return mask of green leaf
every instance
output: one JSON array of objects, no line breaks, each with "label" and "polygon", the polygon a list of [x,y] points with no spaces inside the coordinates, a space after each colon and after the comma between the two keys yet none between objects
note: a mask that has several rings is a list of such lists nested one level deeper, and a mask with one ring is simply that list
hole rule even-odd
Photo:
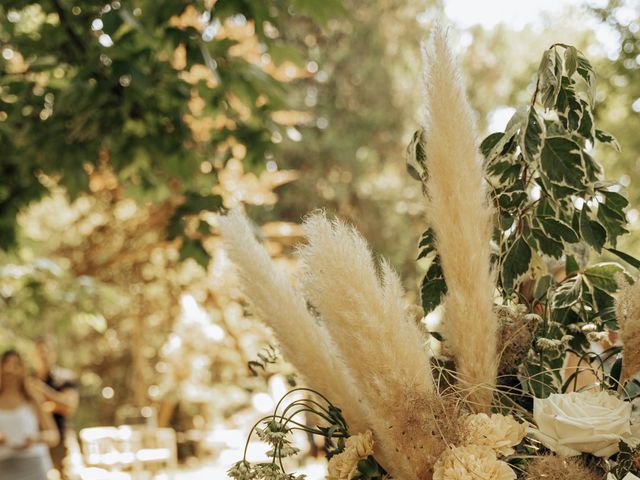
[{"label": "green leaf", "polygon": [[577,243],[579,240],[578,234],[566,223],[558,219],[551,217],[539,217],[535,219],[540,225],[546,234],[557,240],[562,240],[568,243]]},{"label": "green leaf", "polygon": [[602,143],[609,144],[618,152],[622,151],[621,150],[620,144],[614,136],[602,130],[596,129],[595,134],[596,139]]},{"label": "green leaf", "polygon": [[601,225],[605,228],[609,242],[614,248],[617,242],[617,238],[622,235],[629,232],[625,227],[626,225],[626,217],[618,211],[611,209],[606,203],[598,205],[597,217]]},{"label": "green leaf", "polygon": [[554,281],[553,277],[550,275],[543,275],[536,283],[534,294],[534,298],[538,301],[542,301],[547,294],[549,288],[553,285]]},{"label": "green leaf", "polygon": [[531,241],[527,242],[534,248],[536,248],[544,254],[557,259],[563,255],[564,251],[563,244],[561,241],[555,240],[549,236],[542,230],[538,228],[532,228],[531,233],[535,242],[533,246]]},{"label": "green leaf", "polygon": [[559,93],[561,80],[557,73],[557,55],[554,49],[549,49],[544,52],[538,71],[538,89],[540,93],[542,105],[547,109],[552,108],[555,104]]},{"label": "green leaf", "polygon": [[426,164],[426,153],[424,147],[424,132],[422,128],[413,133],[412,139],[406,149],[405,156],[405,161],[407,169],[410,175],[419,181],[426,182],[428,175]]},{"label": "green leaf", "polygon": [[556,105],[558,116],[564,128],[575,132],[579,129],[584,112],[584,106],[579,99],[570,80],[564,76],[562,82],[562,86],[558,95]]},{"label": "green leaf", "polygon": [[580,269],[579,265],[577,261],[574,256],[570,255],[567,255],[566,259],[566,263],[565,267],[567,276],[568,275],[570,275],[579,271]]},{"label": "green leaf", "polygon": [[589,214],[590,210],[588,206],[584,204],[580,213],[579,220],[579,225],[580,233],[585,241],[599,253],[600,253],[606,240],[606,231],[600,224],[590,219]]},{"label": "green leaf", "polygon": [[589,94],[590,98],[590,102],[593,106],[593,101],[595,98],[595,74],[593,68],[588,60],[582,53],[578,51],[577,60],[577,71],[580,76],[584,79],[588,87]]},{"label": "green leaf", "polygon": [[[525,110],[517,110],[511,118],[506,126],[505,131],[502,137],[496,140],[492,147],[485,155],[487,162],[491,163],[499,157],[505,155],[506,152],[509,151],[515,137],[525,120]],[[486,148],[489,145],[485,145]]]},{"label": "green leaf", "polygon": [[640,260],[626,253],[621,251],[614,248],[606,248],[606,250],[612,253],[620,258],[626,262],[630,265],[636,268],[640,269]]},{"label": "green leaf", "polygon": [[418,258],[419,259],[423,258],[427,256],[431,253],[436,251],[435,248],[435,235],[432,229],[428,228],[422,235],[419,245],[420,251]]},{"label": "green leaf", "polygon": [[521,237],[516,239],[507,253],[502,266],[502,282],[504,289],[508,291],[513,289],[517,281],[528,271],[531,259],[531,249],[524,239]]},{"label": "green leaf", "polygon": [[581,298],[583,291],[583,283],[581,275],[576,275],[569,278],[562,282],[560,286],[555,291],[553,297],[552,305],[554,309],[561,309],[573,306]]},{"label": "green leaf", "polygon": [[623,209],[628,206],[629,202],[624,196],[619,193],[604,190],[599,192],[605,197],[605,203],[611,208],[617,210],[622,213]]},{"label": "green leaf", "polygon": [[180,260],[182,261],[188,258],[192,258],[201,266],[206,269],[208,266],[209,260],[210,258],[201,241],[189,238],[185,238],[183,242],[182,246],[180,250]]},{"label": "green leaf", "polygon": [[546,139],[541,156],[541,167],[544,172],[551,182],[559,186],[567,186],[571,189],[578,190],[584,188],[583,179],[585,175],[583,164],[582,150],[578,144],[572,140],[559,136],[554,136]]},{"label": "green leaf", "polygon": [[568,46],[565,50],[564,54],[564,58],[565,72],[568,78],[573,76],[577,69],[577,58],[578,52],[576,48],[572,46]]},{"label": "green leaf", "polygon": [[618,285],[615,278],[617,274],[624,273],[624,269],[619,264],[610,262],[604,262],[592,266],[584,270],[584,274],[591,282],[594,286],[606,292],[615,293],[618,289]]},{"label": "green leaf", "polygon": [[485,138],[482,142],[480,146],[480,150],[484,157],[488,157],[488,156],[491,151],[505,135],[503,132],[494,132]]},{"label": "green leaf", "polygon": [[432,262],[423,280],[421,287],[421,298],[422,304],[425,314],[430,312],[442,303],[442,297],[447,293],[447,288],[440,263],[439,262],[439,257],[436,256]]},{"label": "green leaf", "polygon": [[578,131],[582,136],[590,141],[593,141],[595,134],[593,117],[588,105],[581,99],[582,107],[582,115]]},{"label": "green leaf", "polygon": [[520,144],[521,150],[526,160],[533,162],[539,156],[542,146],[544,135],[544,124],[538,115],[534,107],[530,107],[526,122],[522,130],[521,129]]}]

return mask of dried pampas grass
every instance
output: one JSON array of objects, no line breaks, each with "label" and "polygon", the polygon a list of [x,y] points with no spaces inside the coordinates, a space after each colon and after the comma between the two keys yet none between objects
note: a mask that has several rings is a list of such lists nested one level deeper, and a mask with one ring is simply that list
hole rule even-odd
[{"label": "dried pampas grass", "polygon": [[381,263],[379,277],[370,251],[364,239],[351,227],[338,220],[331,222],[321,213],[307,217],[303,227],[308,243],[300,249],[305,271],[303,286],[308,299],[319,312],[340,354],[349,367],[359,389],[369,402],[371,425],[376,441],[376,457],[392,475],[400,480],[426,477],[444,446],[433,411],[440,398],[434,392],[429,356],[423,344],[423,335],[403,303],[403,290],[396,274],[386,262]]},{"label": "dried pampas grass", "polygon": [[535,458],[528,466],[525,480],[554,480],[558,479],[567,480],[599,480],[603,477],[588,467],[577,458],[567,457],[552,455]]},{"label": "dried pampas grass", "polygon": [[490,248],[492,211],[489,206],[483,182],[483,171],[473,114],[467,101],[461,76],[449,46],[446,31],[436,26],[428,45],[422,47],[425,61],[424,86],[426,101],[424,125],[426,140],[425,148],[428,179],[426,184],[428,221],[436,236],[436,245],[449,291],[445,299],[445,337],[455,358],[461,389],[467,392],[470,404],[478,411],[488,411],[491,405],[497,372],[497,321],[493,309],[494,278],[490,265]]},{"label": "dried pampas grass", "polygon": [[621,383],[637,374],[640,370],[640,279],[637,279],[634,284],[629,284],[624,275],[619,275],[617,279],[618,283],[621,288],[615,303],[616,316],[620,327],[622,340],[624,346],[623,353],[623,370],[621,378]]},{"label": "dried pampas grass", "polygon": [[304,377],[308,386],[326,396],[343,411],[353,433],[366,430],[367,422],[359,404],[361,398],[338,355],[325,328],[308,311],[305,299],[295,292],[285,275],[275,268],[267,252],[257,241],[246,218],[237,212],[232,212],[228,216],[220,218],[219,224],[226,252],[237,268],[244,293],[255,309],[257,314],[272,328],[281,346],[285,358],[291,362]]}]

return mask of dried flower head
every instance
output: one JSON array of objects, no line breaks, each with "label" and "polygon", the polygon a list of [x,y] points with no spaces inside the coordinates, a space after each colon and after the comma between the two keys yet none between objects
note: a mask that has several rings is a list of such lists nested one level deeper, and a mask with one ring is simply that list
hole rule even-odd
[{"label": "dried flower head", "polygon": [[539,316],[535,314],[528,314],[524,308],[505,306],[496,306],[494,310],[497,316],[499,325],[499,335],[498,346],[500,358],[499,369],[499,374],[515,374],[525,358],[531,347],[535,337],[535,333],[541,320]]},{"label": "dried flower head", "polygon": [[519,444],[526,435],[526,425],[519,422],[511,416],[506,416],[499,414],[488,415],[483,413],[466,416],[464,420],[465,432],[466,434],[464,440],[466,444],[471,445],[487,446],[491,448],[500,456],[504,456],[511,455],[514,451],[513,447]]},{"label": "dried flower head", "polygon": [[516,474],[507,463],[498,459],[493,449],[484,446],[470,445],[469,446],[457,447],[446,451],[435,464],[433,476],[433,480],[516,480]]},{"label": "dried flower head", "polygon": [[553,480],[557,479],[568,480],[599,480],[603,477],[588,467],[578,459],[570,457],[566,457],[553,455],[538,457],[538,458],[529,463],[525,480]]},{"label": "dried flower head", "polygon": [[368,430],[364,433],[355,435],[348,438],[345,442],[345,448],[343,452],[332,457],[328,465],[328,480],[349,480],[357,474],[357,470],[358,462],[373,454],[373,439],[372,432]]}]

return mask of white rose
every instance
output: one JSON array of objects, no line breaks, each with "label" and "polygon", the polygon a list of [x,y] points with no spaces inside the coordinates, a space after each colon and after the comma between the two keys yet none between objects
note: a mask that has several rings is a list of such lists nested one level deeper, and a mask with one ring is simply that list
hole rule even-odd
[{"label": "white rose", "polygon": [[[627,473],[622,479],[623,480],[640,480],[637,476],[631,473]],[[613,474],[609,473],[608,472],[607,479],[608,480],[617,480],[615,476]]]},{"label": "white rose", "polygon": [[634,444],[638,441],[632,435],[630,420],[632,408],[631,404],[605,392],[584,391],[565,394],[553,394],[545,399],[534,399],[534,409],[533,416],[538,428],[532,431],[533,435],[552,451],[564,456],[576,456],[582,453],[590,453],[599,457],[608,457],[618,452],[618,445],[621,440]]}]

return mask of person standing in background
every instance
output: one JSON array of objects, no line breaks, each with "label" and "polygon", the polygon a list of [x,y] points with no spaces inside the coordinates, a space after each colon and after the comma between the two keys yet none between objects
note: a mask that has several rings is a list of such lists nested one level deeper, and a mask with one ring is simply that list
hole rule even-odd
[{"label": "person standing in background", "polygon": [[31,389],[22,359],[16,350],[8,350],[0,358],[0,479],[5,480],[46,480],[51,466],[51,460],[47,446],[52,447],[59,443],[59,435],[51,415],[42,409],[43,399],[39,398],[39,394]]},{"label": "person standing in background", "polygon": [[44,401],[43,408],[52,414],[60,436],[60,443],[50,449],[51,456],[54,466],[64,478],[64,468],[63,461],[67,454],[64,435],[69,425],[70,419],[77,409],[79,401],[78,386],[73,372],[56,365],[57,355],[52,340],[45,337],[41,337],[35,340],[35,355],[34,364],[37,378],[32,383],[32,388],[40,394]]}]

